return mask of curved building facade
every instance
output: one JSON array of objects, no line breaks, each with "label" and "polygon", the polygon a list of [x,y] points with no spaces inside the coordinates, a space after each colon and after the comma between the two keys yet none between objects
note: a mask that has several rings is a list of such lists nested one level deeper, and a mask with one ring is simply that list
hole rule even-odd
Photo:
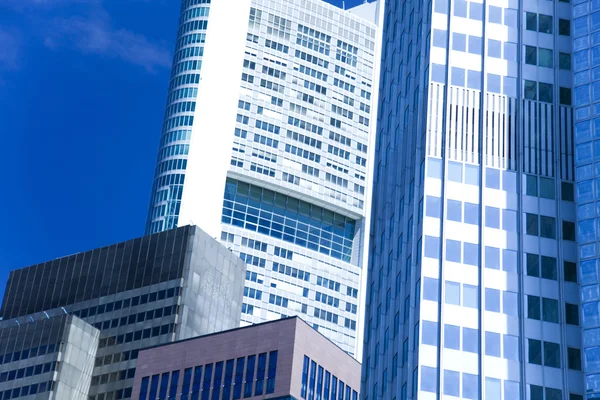
[{"label": "curved building facade", "polygon": [[343,10],[319,0],[270,1],[246,0],[237,2],[234,9],[226,2],[214,0],[209,4],[184,1],[147,228],[149,233],[189,224],[197,225],[225,243],[249,265],[241,324],[254,323],[298,314],[349,353],[356,354],[361,277],[369,187],[369,168],[373,106],[376,44],[375,3],[365,4],[350,10]]}]

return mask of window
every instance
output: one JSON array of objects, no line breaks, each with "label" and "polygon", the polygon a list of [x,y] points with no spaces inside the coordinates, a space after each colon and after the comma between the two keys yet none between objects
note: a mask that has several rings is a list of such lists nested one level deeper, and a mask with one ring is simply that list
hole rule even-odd
[{"label": "window", "polygon": [[449,281],[445,281],[445,292],[446,290],[445,303],[450,304],[460,305],[460,283],[453,282]]},{"label": "window", "polygon": [[571,30],[570,24],[570,20],[563,19],[559,19],[559,35],[570,36],[570,28]]},{"label": "window", "polygon": [[[568,105],[568,106],[572,105],[572,90],[569,88],[564,87],[560,87],[559,90],[559,96],[560,104],[563,105]],[[563,181],[563,185],[565,184]],[[564,197],[563,200],[565,200]],[[572,184],[571,187],[572,189]],[[573,200],[568,200],[571,201]]]},{"label": "window", "polygon": [[499,357],[501,356],[500,351],[500,334],[498,333],[485,331],[485,354],[490,356]]},{"label": "window", "polygon": [[535,254],[526,253],[526,263],[527,275],[530,276],[539,277],[539,255]]},{"label": "window", "polygon": [[493,247],[485,246],[485,268],[500,270],[500,249]]},{"label": "window", "polygon": [[556,239],[556,225],[555,218],[547,216],[540,216],[540,236],[546,238],[552,239]]},{"label": "window", "polygon": [[485,226],[491,228],[500,229],[500,211],[498,208],[487,206],[485,206]]},{"label": "window", "polygon": [[560,368],[560,349],[559,344],[550,342],[543,342],[544,352],[544,365],[549,367]]},{"label": "window", "polygon": [[548,322],[554,323],[558,323],[558,301],[554,299],[542,298],[543,321]]},{"label": "window", "polygon": [[528,362],[533,364],[542,365],[542,348],[541,341],[539,340],[528,338]]},{"label": "window", "polygon": [[463,284],[463,306],[466,307],[478,309],[479,305],[478,297],[479,297],[478,291],[478,287],[466,284]]},{"label": "window", "polygon": [[425,392],[437,393],[437,369],[432,367],[422,366],[421,369],[421,390]]},{"label": "window", "polygon": [[427,345],[436,346],[438,345],[438,323],[430,321],[422,320],[422,343]]},{"label": "window", "polygon": [[440,200],[442,200],[438,197],[432,196],[426,196],[426,216],[436,218],[440,218]]},{"label": "window", "polygon": [[488,39],[488,56],[491,57],[498,58],[502,58],[501,54],[501,50],[502,42],[492,39]]},{"label": "window", "polygon": [[480,376],[466,373],[462,373],[462,378],[463,389],[462,398],[474,400],[479,399],[479,377]]},{"label": "window", "polygon": [[542,33],[545,33],[552,34],[553,30],[553,17],[549,15],[545,15],[541,14],[539,16],[539,21],[538,31]]},{"label": "window", "polygon": [[550,103],[553,102],[553,86],[554,85],[545,83],[539,82],[538,86],[539,92],[539,101],[546,102]]},{"label": "window", "polygon": [[537,82],[528,80],[524,80],[524,95],[525,99],[534,100],[538,99],[537,98]]},{"label": "window", "polygon": [[460,327],[455,325],[445,324],[444,327],[444,347],[451,349],[460,350]]},{"label": "window", "polygon": [[557,280],[557,269],[556,258],[545,256],[541,256],[541,277],[545,279]]},{"label": "window", "polygon": [[525,63],[531,65],[537,65],[537,48],[534,46],[525,45]]},{"label": "window", "polygon": [[537,14],[529,12],[526,12],[526,29],[532,31],[537,31]]},{"label": "window", "polygon": [[572,282],[577,283],[577,264],[573,262],[568,261],[564,261],[564,280],[567,282]]},{"label": "window", "polygon": [[503,358],[517,361],[520,359],[519,354],[519,339],[517,336],[507,335],[503,335]]},{"label": "window", "polygon": [[438,301],[438,279],[430,278],[425,276],[423,283],[423,300]]},{"label": "window", "polygon": [[464,205],[464,222],[467,224],[475,225],[479,225],[479,205],[465,202]]},{"label": "window", "polygon": [[571,369],[580,371],[581,369],[581,353],[580,349],[568,347],[567,349],[568,353],[568,368]]},{"label": "window", "polygon": [[461,261],[461,242],[448,239],[446,241],[446,260],[448,261],[460,263]]},{"label": "window", "polygon": [[464,327],[462,329],[463,338],[462,339],[462,347],[463,351],[474,353],[479,353],[479,337],[478,330]]},{"label": "window", "polygon": [[443,387],[444,394],[459,397],[460,387],[460,373],[455,371],[444,370],[444,389]]},{"label": "window", "polygon": [[526,175],[526,195],[531,196],[538,196],[538,194],[537,177],[532,175]]},{"label": "window", "polygon": [[553,51],[550,49],[539,48],[538,51],[538,65],[541,67],[553,68]]},{"label": "window", "polygon": [[495,289],[485,288],[485,311],[500,312],[500,291]]},{"label": "window", "polygon": [[503,313],[507,315],[518,316],[518,296],[516,292],[503,291]]},{"label": "window", "polygon": [[488,8],[488,21],[493,23],[502,24],[502,8],[500,7],[490,5]]},{"label": "window", "polygon": [[571,54],[567,53],[559,53],[559,69],[567,70],[571,70]]},{"label": "window", "polygon": [[570,325],[573,325],[578,326],[579,324],[579,318],[578,305],[576,304],[565,303],[565,315],[566,323]]},{"label": "window", "polygon": [[554,180],[552,179],[540,177],[540,197],[548,199],[554,199],[555,197],[555,189]]},{"label": "window", "polygon": [[[567,201],[572,202],[574,201],[574,187],[572,183],[568,182],[561,182],[561,196],[563,201]],[[570,96],[570,92],[569,90],[569,94]]]},{"label": "window", "polygon": [[541,318],[541,309],[540,298],[536,296],[531,295],[527,295],[527,318],[536,320],[540,320]]},{"label": "window", "polygon": [[529,235],[538,236],[539,234],[538,220],[538,216],[539,215],[526,213],[526,234]]},{"label": "window", "polygon": [[461,222],[462,220],[462,202],[454,200],[448,199],[447,202],[447,210],[446,208],[447,215],[447,219],[451,221]]},{"label": "window", "polygon": [[487,377],[485,379],[485,400],[501,400],[501,380],[493,378]]},{"label": "window", "polygon": [[563,238],[564,240],[575,241],[575,223],[573,222],[568,221],[564,221],[562,222],[563,234]]}]

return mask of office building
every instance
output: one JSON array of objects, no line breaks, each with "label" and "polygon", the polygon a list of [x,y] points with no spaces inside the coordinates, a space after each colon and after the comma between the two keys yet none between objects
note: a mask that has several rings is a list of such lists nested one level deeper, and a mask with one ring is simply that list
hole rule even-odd
[{"label": "office building", "polygon": [[[522,1],[408,0],[385,3],[383,35],[371,235],[366,307],[362,394],[364,399],[417,399],[458,398],[495,400],[500,399],[582,399],[591,386],[584,387],[575,223],[577,216],[574,200],[575,155],[571,101],[572,2],[565,1]],[[598,324],[598,318],[586,322],[585,308],[582,322]]]},{"label": "office building", "polygon": [[60,399],[87,400],[100,332],[95,328],[73,315],[67,315],[61,310],[57,310],[55,315],[40,313],[21,324],[16,324],[12,321],[0,322],[0,399],[12,399],[28,397],[38,399]]},{"label": "office building", "polygon": [[575,123],[575,148],[577,220],[578,225],[577,236],[581,291],[581,313],[582,317],[584,370],[586,374],[586,391],[588,399],[600,399],[600,319],[599,298],[594,293],[598,292],[598,260],[600,253],[598,242],[600,237],[598,221],[599,211],[596,211],[596,201],[600,196],[600,187],[598,183],[600,172],[596,157],[600,156],[600,117],[600,90],[600,79],[598,65],[600,61],[600,33],[598,27],[600,3],[579,0],[573,2],[573,56]]},{"label": "office building", "polygon": [[244,295],[242,324],[256,323],[289,315],[300,315],[348,352],[355,353],[364,238],[367,194],[370,190],[369,168],[370,132],[372,124],[377,28],[375,24],[376,3],[368,3],[345,11],[320,0],[239,0],[232,8],[230,3],[199,0],[183,0],[174,59],[146,229],[152,233],[187,224],[197,225],[223,242],[248,263],[249,274]]},{"label": "office building", "polygon": [[[141,348],[233,328],[239,325],[245,274],[245,263],[221,244],[196,227],[187,226],[172,230],[57,259],[11,272],[2,305],[0,328],[0,348],[6,362],[8,353],[24,355],[29,347],[53,346],[55,354],[60,343],[61,332],[71,332],[76,328],[91,336],[97,329],[95,349],[91,338],[84,347],[74,335],[75,345],[93,355],[89,369],[78,367],[87,374],[91,374],[87,388],[83,378],[75,389],[85,392],[86,400],[110,400],[130,398],[138,352]],[[63,358],[56,360],[46,354],[45,363],[58,361],[64,371],[64,362],[75,355],[62,348]],[[81,357],[73,361],[74,369],[84,362]],[[49,343],[33,344],[40,335]],[[21,332],[33,335],[33,339],[21,338]],[[14,358],[19,369],[26,365]],[[55,384],[57,398],[61,384]],[[58,316],[69,314],[62,321]],[[19,339],[9,339],[16,334]]]},{"label": "office building", "polygon": [[143,400],[169,398],[187,400],[209,399],[221,400],[260,399],[264,398],[286,400],[314,399],[357,400],[360,381],[360,364],[342,350],[296,316],[258,324],[141,350],[134,380],[133,398]]}]

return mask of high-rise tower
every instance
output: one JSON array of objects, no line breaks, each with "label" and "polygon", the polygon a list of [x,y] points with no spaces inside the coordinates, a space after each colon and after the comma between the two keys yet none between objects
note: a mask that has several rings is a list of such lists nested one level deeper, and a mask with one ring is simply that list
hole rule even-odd
[{"label": "high-rise tower", "polygon": [[363,243],[366,194],[369,190],[369,150],[376,47],[375,2],[344,11],[320,0],[245,0],[237,2],[186,0],[182,4],[181,17],[147,227],[149,233],[193,223],[221,240],[249,264],[242,319],[244,324],[270,320],[289,315],[300,315],[347,352],[355,353]]},{"label": "high-rise tower", "polygon": [[368,269],[362,398],[377,399],[581,399],[586,390],[583,384],[576,240],[573,183],[575,177],[571,61],[571,4],[567,1],[458,0],[402,1],[386,2],[378,114],[370,255]]}]

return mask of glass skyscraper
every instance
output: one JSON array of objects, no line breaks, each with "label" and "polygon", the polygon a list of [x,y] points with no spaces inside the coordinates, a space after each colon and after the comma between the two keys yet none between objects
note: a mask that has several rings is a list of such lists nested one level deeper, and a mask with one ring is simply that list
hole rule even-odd
[{"label": "glass skyscraper", "polygon": [[[572,12],[588,15],[596,1],[529,0],[438,0],[425,1],[403,0],[385,3],[371,230],[367,283],[362,395],[364,399],[477,399],[578,400],[600,388],[589,374],[586,387],[582,368],[598,372],[597,350],[584,348],[598,343],[598,329],[581,334],[581,326],[598,327],[598,292],[594,244],[577,248],[576,220],[586,218],[586,225],[579,223],[579,238],[594,243],[594,175],[590,109],[577,110],[577,135],[573,135],[574,119],[571,98],[573,83],[572,58],[575,70],[587,70],[575,76],[575,84],[589,82],[594,50],[589,48],[588,33],[594,25],[594,14],[573,20]],[[577,104],[591,103],[588,84],[575,94]],[[573,35],[586,37],[575,45],[578,52],[572,57]],[[574,207],[576,198],[590,203],[585,210]],[[591,267],[583,261],[578,269],[578,250],[582,260],[589,256]],[[579,181],[575,196],[574,185],[576,168]],[[580,311],[580,294],[585,302]]]},{"label": "glass skyscraper", "polygon": [[377,45],[376,3],[364,4],[349,10],[343,10],[319,0],[242,0],[234,3],[203,0],[183,0],[174,60],[146,231],[151,233],[189,224],[197,225],[227,245],[249,265],[241,320],[244,325],[298,314],[348,353],[356,354],[359,296],[369,181],[369,156],[373,107],[372,103]]},{"label": "glass skyscraper", "polygon": [[577,233],[579,264],[581,272],[581,299],[583,335],[583,348],[588,398],[600,398],[600,324],[598,274],[598,259],[600,255],[598,244],[600,237],[600,203],[596,203],[600,197],[600,143],[600,80],[600,3],[596,1],[584,1],[578,0],[573,2],[573,51],[575,126],[575,147],[577,219],[578,225]]}]

